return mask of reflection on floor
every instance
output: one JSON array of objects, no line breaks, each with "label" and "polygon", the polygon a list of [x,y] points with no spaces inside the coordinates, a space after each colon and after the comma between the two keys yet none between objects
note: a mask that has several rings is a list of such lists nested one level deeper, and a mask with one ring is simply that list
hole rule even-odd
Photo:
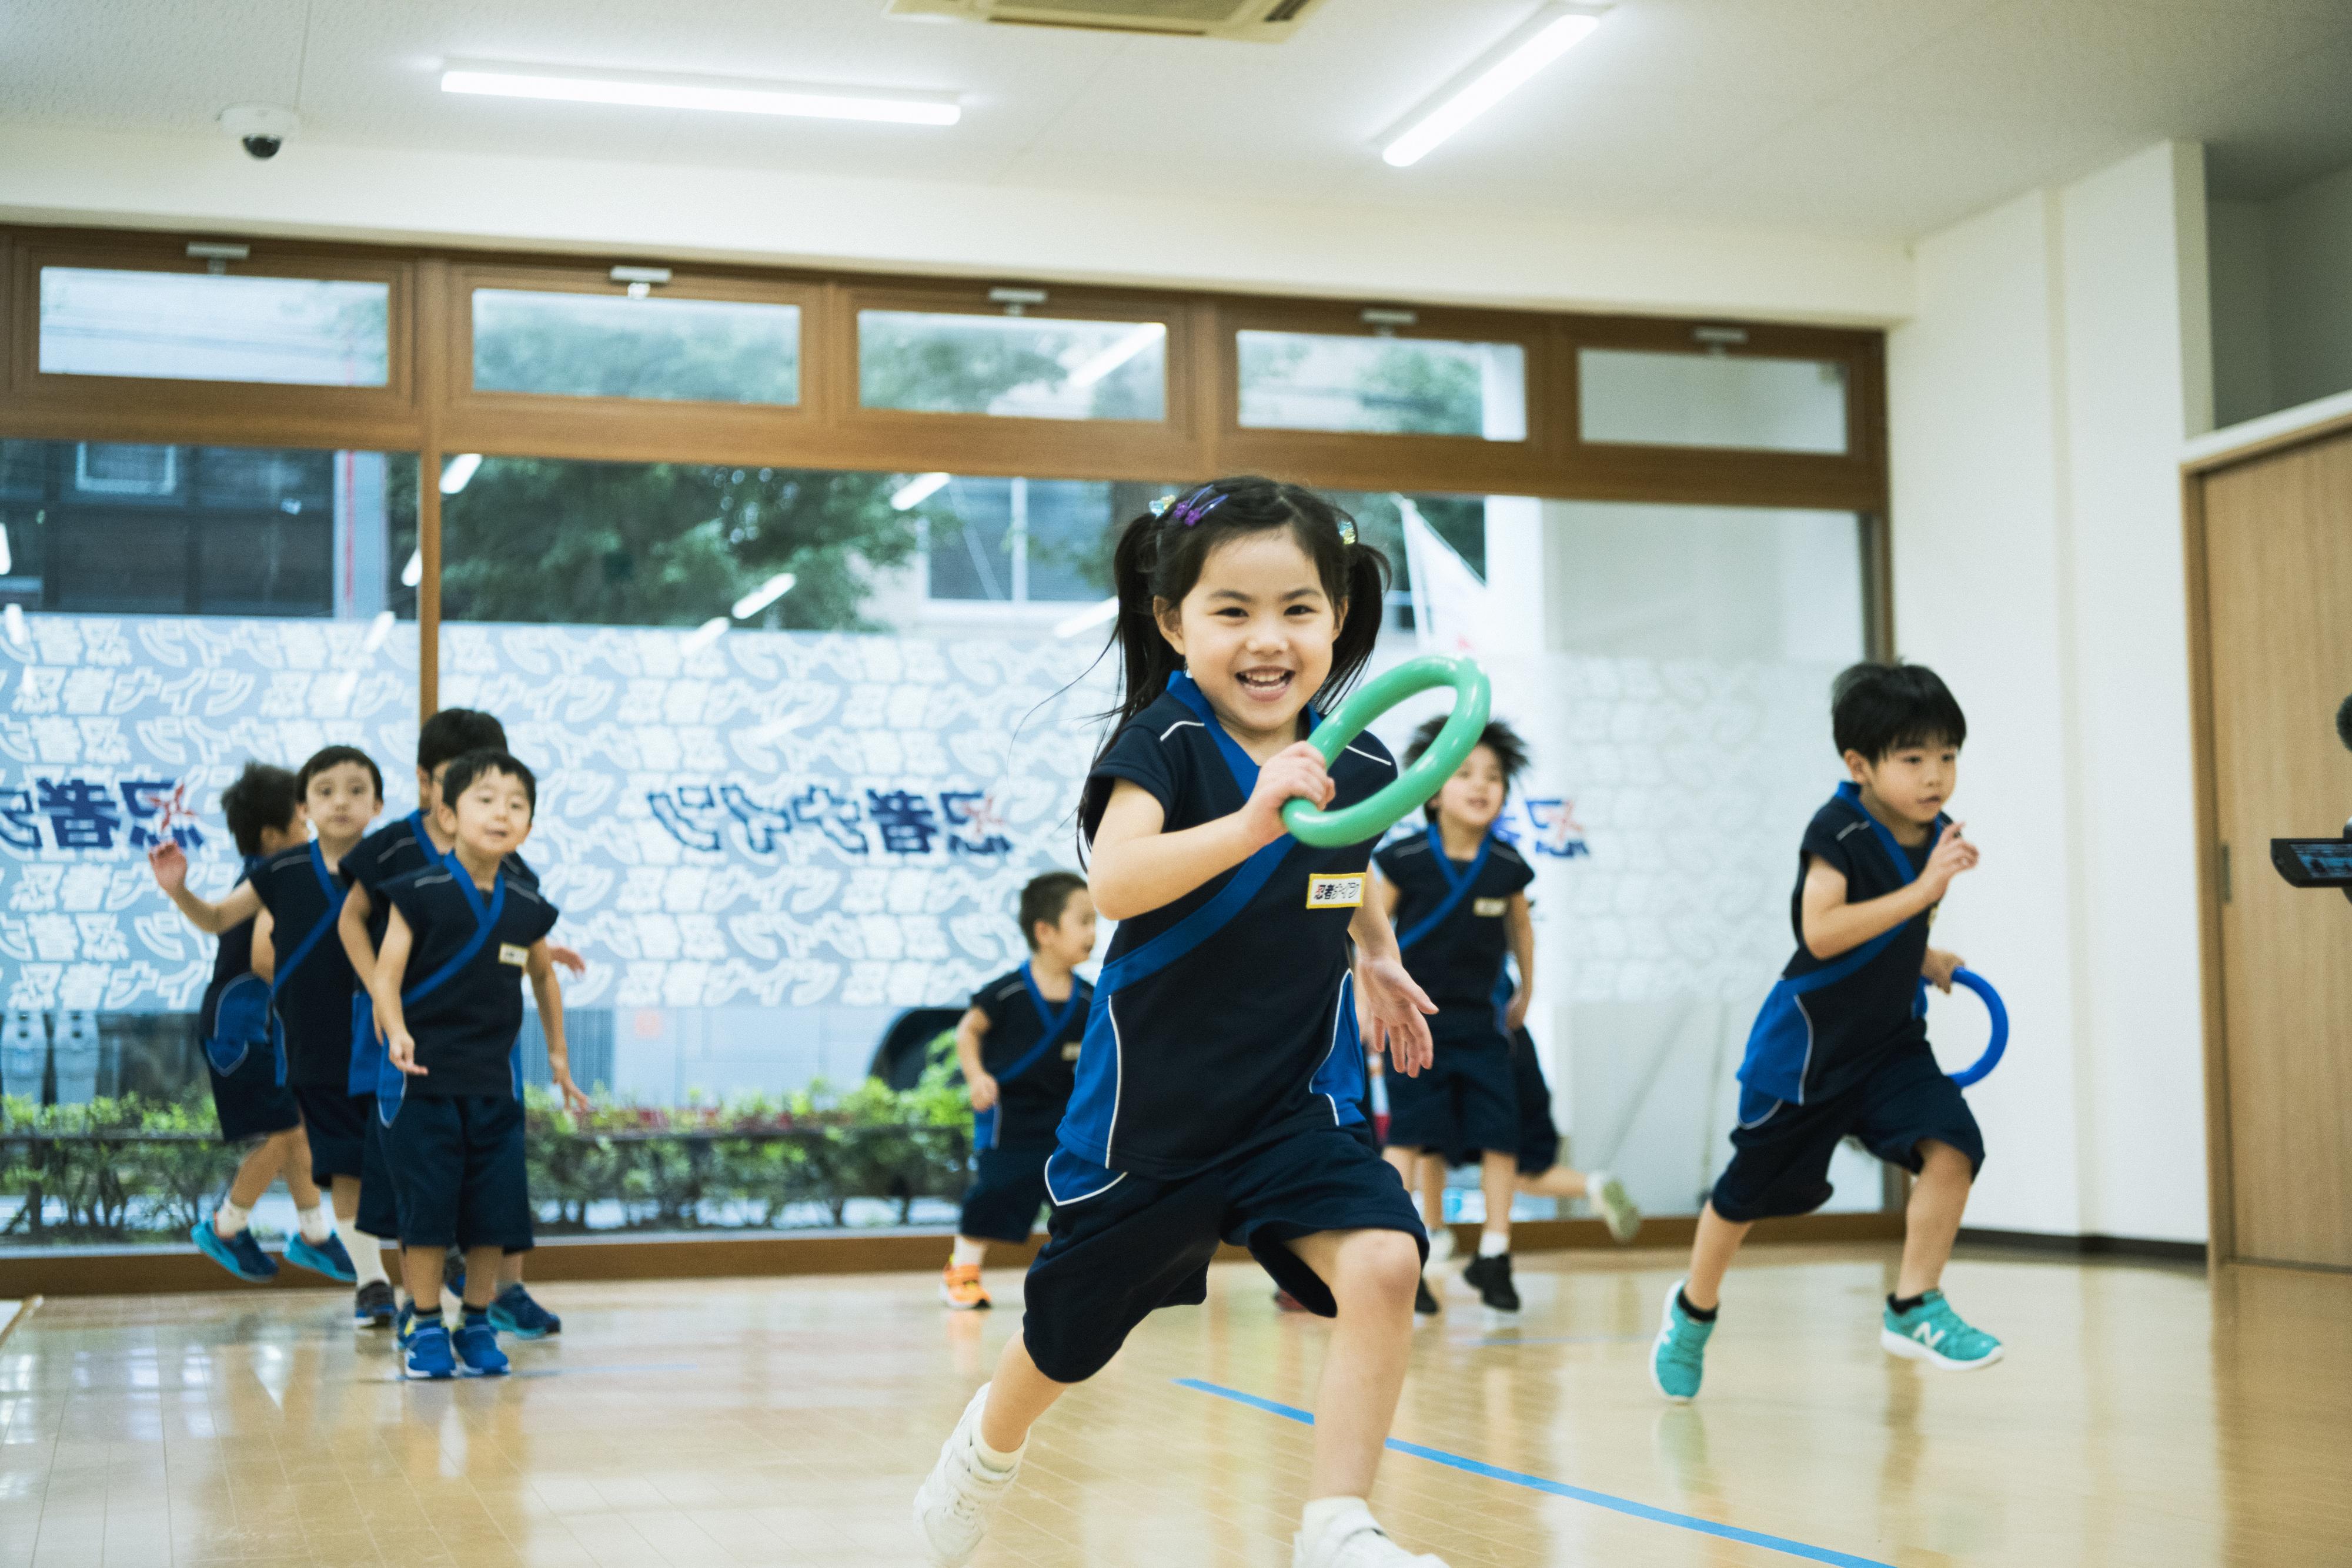
[{"label": "reflection on floor", "polygon": [[[2352,1277],[2259,1270],[2224,1272],[1975,1257],[1948,1281],[1959,1309],[2009,1341],[2006,1365],[1958,1377],[1887,1358],[1876,1345],[1877,1301],[1892,1281],[1891,1249],[1756,1249],[1733,1278],[1699,1404],[1666,1407],[1643,1375],[1648,1337],[1677,1260],[1659,1251],[1523,1258],[1524,1313],[1496,1320],[1456,1287],[1416,1337],[1414,1368],[1374,1502],[1394,1534],[1463,1568],[1562,1564],[2286,1564],[2352,1563],[2352,1490],[2342,1484],[2352,1417]],[[877,1564],[914,1563],[906,1507],[941,1437],[1017,1321],[1018,1277],[1003,1276],[992,1314],[947,1315],[922,1276],[549,1288],[563,1336],[511,1349],[520,1375],[503,1382],[400,1385],[383,1336],[353,1334],[325,1294],[50,1301],[0,1348],[0,1568],[56,1564]],[[976,1568],[1286,1563],[1311,1435],[1276,1407],[1311,1405],[1325,1330],[1274,1310],[1263,1275],[1239,1265],[1219,1269],[1208,1306],[1160,1313],[1101,1378],[1071,1395],[1041,1428],[1024,1480]]]}]

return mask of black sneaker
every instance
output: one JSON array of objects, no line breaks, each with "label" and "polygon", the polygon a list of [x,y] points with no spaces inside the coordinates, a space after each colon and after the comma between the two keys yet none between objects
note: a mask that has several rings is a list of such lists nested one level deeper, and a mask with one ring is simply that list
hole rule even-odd
[{"label": "black sneaker", "polygon": [[1441,1305],[1437,1298],[1431,1290],[1424,1276],[1417,1280],[1414,1312],[1422,1316],[1435,1316],[1441,1312]]},{"label": "black sneaker", "polygon": [[1462,1270],[1464,1281],[1478,1291],[1485,1306],[1498,1312],[1517,1312],[1521,1308],[1520,1299],[1514,1287],[1509,1255],[1478,1256]]},{"label": "black sneaker", "polygon": [[353,1315],[356,1326],[367,1329],[388,1329],[393,1326],[395,1311],[395,1300],[392,1286],[385,1281],[372,1281],[357,1288]]}]

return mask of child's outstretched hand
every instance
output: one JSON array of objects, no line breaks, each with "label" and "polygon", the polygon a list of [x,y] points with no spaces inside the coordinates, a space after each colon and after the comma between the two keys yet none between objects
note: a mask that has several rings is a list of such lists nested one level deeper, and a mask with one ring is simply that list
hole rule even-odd
[{"label": "child's outstretched hand", "polygon": [[1922,973],[1927,980],[1948,994],[1952,990],[1955,972],[1965,965],[1965,960],[1958,954],[1929,947],[1926,952]]},{"label": "child's outstretched hand", "polygon": [[592,1101],[578,1086],[567,1070],[557,1076],[557,1082],[567,1108],[575,1117],[584,1118],[590,1114],[593,1108]]},{"label": "child's outstretched hand", "polygon": [[983,1071],[967,1084],[971,1108],[976,1112],[985,1112],[996,1104],[1001,1094],[997,1079]]},{"label": "child's outstretched hand", "polygon": [[574,949],[564,946],[550,943],[548,948],[548,956],[551,962],[567,969],[576,977],[584,976],[587,967],[583,956]]},{"label": "child's outstretched hand", "polygon": [[1384,1044],[1396,1069],[1411,1078],[1433,1061],[1433,1047],[1426,1018],[1439,1009],[1397,958],[1362,959],[1357,968],[1360,1014],[1370,1022],[1368,1044],[1376,1048]]},{"label": "child's outstretched hand", "polygon": [[1962,836],[1964,824],[1955,821],[1946,827],[1919,877],[1938,900],[1955,876],[1972,868],[1978,863],[1979,852],[1976,846]]},{"label": "child's outstretched hand", "polygon": [[413,1038],[405,1029],[396,1029],[390,1031],[386,1037],[389,1058],[396,1069],[404,1074],[415,1076],[429,1075],[429,1071],[416,1062],[415,1056],[415,1046]]},{"label": "child's outstretched hand", "polygon": [[1287,747],[1262,766],[1256,783],[1241,813],[1251,830],[1254,842],[1260,847],[1281,838],[1286,831],[1281,818],[1282,808],[1293,798],[1304,799],[1318,809],[1328,807],[1337,791],[1320,753],[1310,744],[1303,741]]},{"label": "child's outstretched hand", "polygon": [[160,886],[168,893],[174,893],[184,889],[189,867],[184,851],[177,841],[166,839],[151,849],[147,856],[151,871]]}]

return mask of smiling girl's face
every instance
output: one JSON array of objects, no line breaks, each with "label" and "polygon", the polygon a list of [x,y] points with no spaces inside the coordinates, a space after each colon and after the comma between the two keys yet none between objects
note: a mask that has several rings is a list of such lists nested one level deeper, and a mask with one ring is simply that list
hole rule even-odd
[{"label": "smiling girl's face", "polygon": [[1288,528],[1275,528],[1235,537],[1207,554],[1195,584],[1178,604],[1159,601],[1153,607],[1162,633],[1176,650],[1224,727],[1244,749],[1260,762],[1298,739],[1297,716],[1329,675],[1333,645],[1348,607],[1332,602],[1311,559]]}]

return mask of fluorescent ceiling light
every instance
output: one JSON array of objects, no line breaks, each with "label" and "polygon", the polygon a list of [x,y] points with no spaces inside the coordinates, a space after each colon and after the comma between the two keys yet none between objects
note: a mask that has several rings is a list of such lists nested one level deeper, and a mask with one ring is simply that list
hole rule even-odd
[{"label": "fluorescent ceiling light", "polygon": [[0,628],[4,628],[7,640],[21,649],[30,651],[32,644],[26,618],[20,606],[15,602],[9,602],[0,613]]},{"label": "fluorescent ceiling light", "polygon": [[404,587],[415,589],[420,585],[423,574],[421,547],[412,553],[403,569],[400,580]]},{"label": "fluorescent ceiling light", "polygon": [[482,461],[482,455],[476,453],[454,455],[446,463],[439,481],[439,491],[445,495],[455,495],[463,491],[475,475]]},{"label": "fluorescent ceiling light", "polygon": [[526,65],[450,62],[440,81],[444,92],[676,110],[692,110],[939,126],[956,125],[961,115],[955,95],[717,78],[650,74]]},{"label": "fluorescent ceiling light", "polygon": [[784,595],[794,584],[796,579],[794,573],[783,572],[776,574],[738,600],[732,606],[731,615],[738,620],[747,619],[758,613]]},{"label": "fluorescent ceiling light", "polygon": [[1382,154],[1385,162],[1399,168],[1411,166],[1591,33],[1601,20],[1599,10],[1548,4],[1535,17],[1408,116],[1384,141]]},{"label": "fluorescent ceiling light", "polygon": [[891,496],[890,503],[894,509],[904,512],[919,505],[948,484],[951,476],[946,472],[934,472],[917,476]]},{"label": "fluorescent ceiling light", "polygon": [[10,575],[13,570],[13,559],[8,537],[5,522],[0,522],[0,576]]},{"label": "fluorescent ceiling light", "polygon": [[1072,371],[1068,378],[1068,385],[1075,389],[1090,388],[1166,336],[1165,323],[1150,322],[1139,326]]},{"label": "fluorescent ceiling light", "polygon": [[680,644],[681,657],[690,657],[711,646],[730,629],[730,622],[727,616],[718,616],[710,619],[685,636]]},{"label": "fluorescent ceiling light", "polygon": [[388,609],[377,612],[362,640],[361,651],[363,656],[372,656],[382,648],[394,626],[396,619],[394,612]]},{"label": "fluorescent ceiling light", "polygon": [[1056,637],[1066,639],[1076,636],[1094,627],[1105,624],[1116,619],[1118,612],[1118,600],[1113,596],[1069,616],[1055,623],[1053,629]]}]

